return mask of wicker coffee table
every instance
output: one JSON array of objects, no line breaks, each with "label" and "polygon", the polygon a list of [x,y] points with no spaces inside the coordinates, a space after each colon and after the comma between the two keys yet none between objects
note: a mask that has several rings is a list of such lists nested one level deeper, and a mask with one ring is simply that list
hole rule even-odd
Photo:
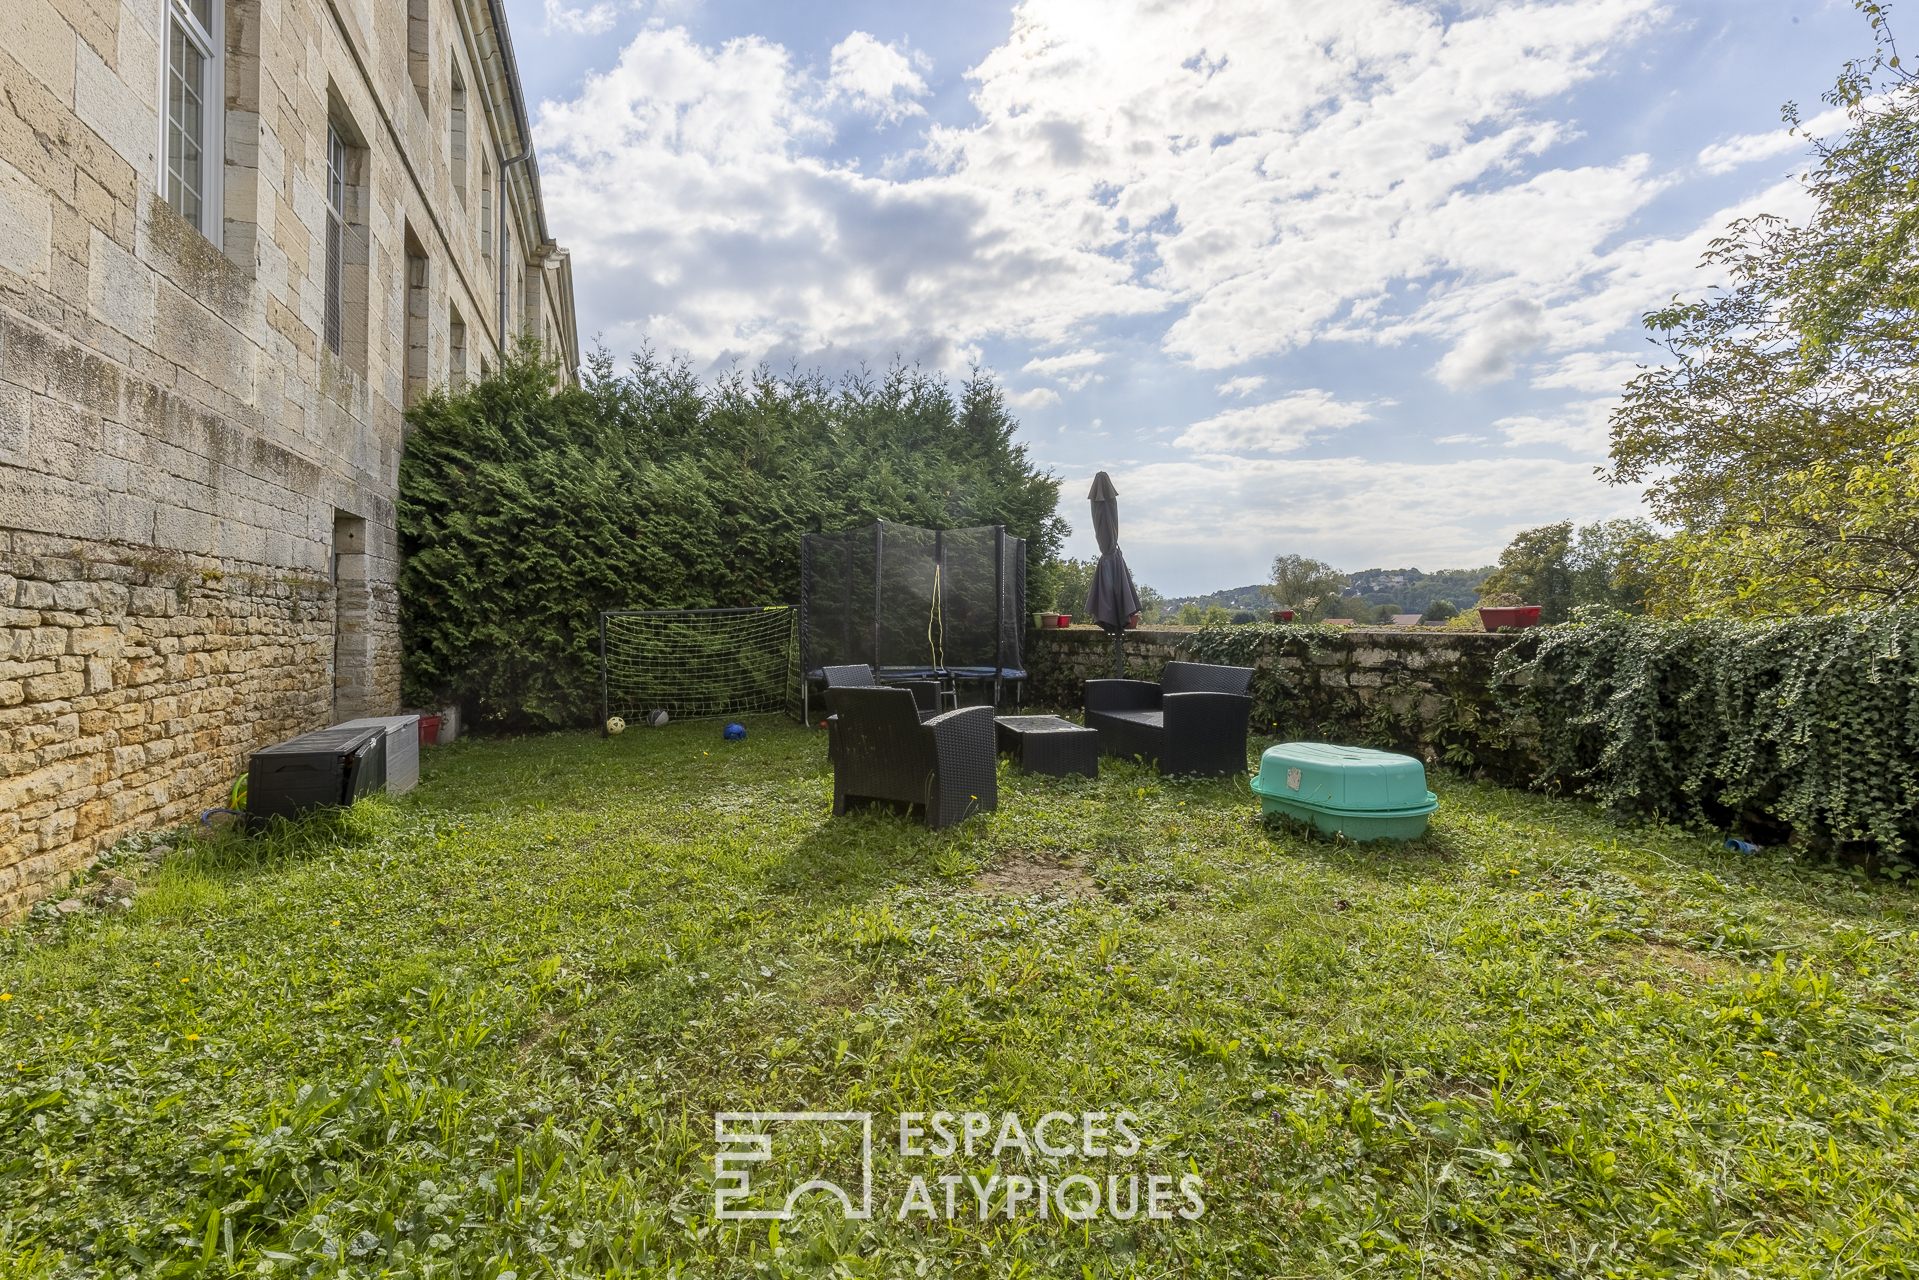
[{"label": "wicker coffee table", "polygon": [[1025,772],[1056,776],[1079,775],[1096,777],[1098,769],[1099,735],[1097,730],[1083,727],[1053,715],[999,716],[995,721],[996,744],[998,752],[1015,756]]}]

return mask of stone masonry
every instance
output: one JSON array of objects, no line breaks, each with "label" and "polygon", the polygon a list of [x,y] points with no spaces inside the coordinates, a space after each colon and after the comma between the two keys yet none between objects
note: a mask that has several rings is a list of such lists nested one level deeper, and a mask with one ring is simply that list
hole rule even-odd
[{"label": "stone masonry", "polygon": [[12,856],[0,872],[0,912],[13,913],[47,885],[132,829],[194,818],[200,808],[220,804],[254,744],[282,739],[328,718],[331,697],[324,666],[334,629],[331,585],[320,579],[228,573],[218,561],[141,552],[102,544],[75,547],[20,533],[0,533],[0,595],[9,646],[0,665],[0,739],[10,770],[0,782],[0,843]]},{"label": "stone masonry", "polygon": [[[16,913],[126,832],[219,805],[253,749],[338,720],[397,710],[400,696],[397,488],[406,407],[436,386],[460,385],[530,338],[569,380],[578,366],[569,255],[550,237],[502,0],[7,0],[0,26],[0,918]],[[206,110],[182,115],[179,84],[201,91]],[[189,125],[204,148],[197,170],[181,137]],[[180,32],[199,40],[198,62],[182,60]]]}]

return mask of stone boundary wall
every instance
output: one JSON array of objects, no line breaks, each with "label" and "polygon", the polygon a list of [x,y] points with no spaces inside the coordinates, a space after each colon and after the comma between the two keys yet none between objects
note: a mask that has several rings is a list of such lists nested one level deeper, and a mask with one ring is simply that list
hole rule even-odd
[{"label": "stone boundary wall", "polygon": [[[1471,776],[1519,786],[1536,782],[1540,770],[1523,733],[1509,723],[1493,696],[1493,664],[1505,649],[1536,643],[1530,635],[1447,629],[1286,627],[1255,624],[1230,630],[1254,652],[1252,731],[1282,738],[1344,742],[1400,751]],[[1083,709],[1085,679],[1114,676],[1113,641],[1096,627],[1028,631],[1025,701],[1033,707]],[[1126,634],[1126,678],[1155,680],[1168,660],[1197,660],[1187,648],[1197,628],[1153,628]]]},{"label": "stone boundary wall", "polygon": [[[331,721],[335,593],[332,583],[293,572],[128,544],[78,542],[0,528],[0,919],[12,918],[131,831],[193,819],[201,809],[220,805],[253,750]],[[397,603],[389,589],[372,601],[381,626],[397,624]]]}]

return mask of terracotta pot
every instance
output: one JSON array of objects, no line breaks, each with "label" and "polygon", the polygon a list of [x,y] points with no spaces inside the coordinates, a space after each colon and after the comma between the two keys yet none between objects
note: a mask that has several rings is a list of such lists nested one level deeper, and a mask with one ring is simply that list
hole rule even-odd
[{"label": "terracotta pot", "polygon": [[1514,607],[1480,607],[1479,612],[1485,631],[1492,632],[1504,627],[1526,628],[1538,626],[1542,606],[1518,606]]}]

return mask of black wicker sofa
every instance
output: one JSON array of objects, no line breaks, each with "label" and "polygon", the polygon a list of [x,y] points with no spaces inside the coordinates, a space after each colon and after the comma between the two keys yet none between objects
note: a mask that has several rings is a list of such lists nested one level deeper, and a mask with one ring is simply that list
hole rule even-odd
[{"label": "black wicker sofa", "polygon": [[1160,683],[1117,679],[1087,679],[1085,725],[1099,731],[1101,754],[1156,763],[1162,774],[1217,776],[1245,772],[1251,699],[1247,692],[1253,668],[1174,661],[1165,665]]}]

